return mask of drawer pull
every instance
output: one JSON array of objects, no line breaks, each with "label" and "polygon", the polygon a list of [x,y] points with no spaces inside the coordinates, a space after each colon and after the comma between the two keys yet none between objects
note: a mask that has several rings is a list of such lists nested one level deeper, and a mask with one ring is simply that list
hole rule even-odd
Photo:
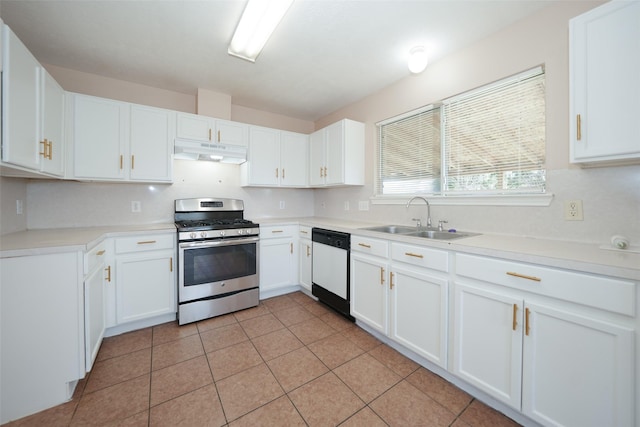
[{"label": "drawer pull", "polygon": [[410,253],[412,252],[407,252],[404,254],[411,257],[420,258],[424,258],[424,256],[420,254]]},{"label": "drawer pull", "polygon": [[580,141],[581,139],[581,116],[579,113],[576,118],[576,124],[577,128],[576,133],[576,137],[577,141]]},{"label": "drawer pull", "polygon": [[105,269],[107,272],[107,279],[106,277],[107,282],[111,282],[111,266],[107,266]]},{"label": "drawer pull", "polygon": [[137,242],[138,245],[151,244],[153,244],[157,242],[156,240],[151,240],[147,241],[141,241]]},{"label": "drawer pull", "polygon": [[384,268],[380,267],[380,281],[381,285],[384,285],[385,280],[384,276],[385,270]]},{"label": "drawer pull", "polygon": [[367,244],[361,243],[360,243],[357,245],[367,248],[371,248],[371,246]]},{"label": "drawer pull", "polygon": [[97,252],[96,254],[97,256],[101,256],[106,252],[105,250],[101,250]]},{"label": "drawer pull", "polygon": [[308,234],[308,232],[304,230],[300,230],[300,233],[303,234]]},{"label": "drawer pull", "polygon": [[392,272],[390,272],[390,289],[393,289],[394,285],[393,281],[394,275],[394,273]]},{"label": "drawer pull", "polygon": [[534,276],[530,276],[521,274],[514,272],[506,272],[506,274],[512,276],[529,280],[540,282],[542,280],[539,278]]},{"label": "drawer pull", "polygon": [[529,320],[530,310],[529,308],[525,308],[525,335],[528,336],[529,336],[530,328],[530,322]]},{"label": "drawer pull", "polygon": [[284,231],[282,230],[273,230],[270,232],[275,233],[281,233]]},{"label": "drawer pull", "polygon": [[517,310],[518,306],[517,304],[513,304],[513,314],[512,327],[513,331],[516,331],[517,325]]}]

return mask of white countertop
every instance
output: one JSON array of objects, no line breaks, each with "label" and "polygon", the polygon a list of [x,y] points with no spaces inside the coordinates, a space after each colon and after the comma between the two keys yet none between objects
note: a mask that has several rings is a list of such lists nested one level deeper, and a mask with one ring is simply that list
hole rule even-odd
[{"label": "white countertop", "polygon": [[7,234],[0,236],[0,258],[34,255],[51,253],[89,250],[105,238],[132,233],[141,234],[176,233],[175,223],[162,223],[160,224],[150,224],[96,227],[48,229],[34,229]]},{"label": "white countertop", "polygon": [[[550,266],[635,280],[640,280],[640,254],[627,251],[602,249],[596,244],[592,244],[526,237],[486,234],[450,241],[441,241],[365,230],[361,228],[382,225],[378,223],[359,222],[329,218],[316,217],[286,218],[256,219],[261,226],[276,225],[305,225],[313,227],[322,227],[353,234],[462,252]],[[0,236],[0,258],[60,252],[89,250],[104,238],[127,234],[176,233],[174,223],[162,224],[134,225],[99,227],[27,230]]]},{"label": "white countertop", "polygon": [[382,225],[378,223],[356,222],[330,218],[312,217],[303,218],[267,219],[255,220],[262,225],[279,224],[297,224],[328,228],[338,231],[389,240],[422,245],[449,250],[550,266],[635,280],[640,280],[640,254],[635,252],[601,249],[599,245],[584,243],[526,237],[491,234],[484,234],[451,241],[443,241],[365,230],[361,228]]}]

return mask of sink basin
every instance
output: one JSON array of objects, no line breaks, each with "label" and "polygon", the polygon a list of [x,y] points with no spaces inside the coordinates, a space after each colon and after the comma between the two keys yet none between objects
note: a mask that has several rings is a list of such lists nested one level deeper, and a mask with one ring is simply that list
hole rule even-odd
[{"label": "sink basin", "polygon": [[478,234],[472,233],[463,233],[442,231],[428,230],[422,230],[409,233],[405,233],[405,235],[410,236],[426,238],[440,240],[451,240],[456,239],[473,236]]},{"label": "sink basin", "polygon": [[411,226],[395,225],[385,225],[381,226],[378,226],[362,228],[366,230],[394,234],[399,234],[407,236],[418,237],[439,240],[450,240],[479,235],[476,233],[453,232],[433,230],[431,229],[420,229]]},{"label": "sink basin", "polygon": [[377,226],[373,227],[363,228],[365,230],[381,232],[395,234],[404,234],[414,232],[417,230],[416,227],[409,226],[393,225],[385,225],[383,226]]}]

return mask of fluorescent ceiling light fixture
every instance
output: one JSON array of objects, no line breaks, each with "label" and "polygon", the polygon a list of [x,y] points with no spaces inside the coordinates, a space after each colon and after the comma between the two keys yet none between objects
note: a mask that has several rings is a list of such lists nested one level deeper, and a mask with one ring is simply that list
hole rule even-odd
[{"label": "fluorescent ceiling light fixture", "polygon": [[260,53],[269,38],[293,2],[293,0],[249,0],[242,15],[228,49],[228,54],[253,62]]},{"label": "fluorescent ceiling light fixture", "polygon": [[409,52],[408,67],[411,72],[415,74],[420,73],[425,69],[428,63],[428,56],[426,50],[424,46],[414,46]]}]

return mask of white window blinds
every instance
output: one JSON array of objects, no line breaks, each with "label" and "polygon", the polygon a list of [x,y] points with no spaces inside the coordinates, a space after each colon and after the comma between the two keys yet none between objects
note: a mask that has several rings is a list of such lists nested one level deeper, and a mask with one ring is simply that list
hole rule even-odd
[{"label": "white window blinds", "polygon": [[543,192],[545,188],[545,82],[543,70],[538,68],[443,102],[442,111],[443,115],[445,164],[445,184],[444,189],[447,193],[490,192]]},{"label": "white window blinds", "polygon": [[443,101],[441,106],[432,105],[379,123],[379,160],[376,184],[376,195],[438,194],[442,195],[524,193],[541,193],[545,191],[545,80],[542,66]]},{"label": "white window blinds", "polygon": [[421,111],[413,113],[387,124],[382,125],[380,129],[380,178],[378,182],[378,194],[398,194],[431,193],[440,191],[441,168],[440,119],[440,110],[436,107],[427,107]]}]

